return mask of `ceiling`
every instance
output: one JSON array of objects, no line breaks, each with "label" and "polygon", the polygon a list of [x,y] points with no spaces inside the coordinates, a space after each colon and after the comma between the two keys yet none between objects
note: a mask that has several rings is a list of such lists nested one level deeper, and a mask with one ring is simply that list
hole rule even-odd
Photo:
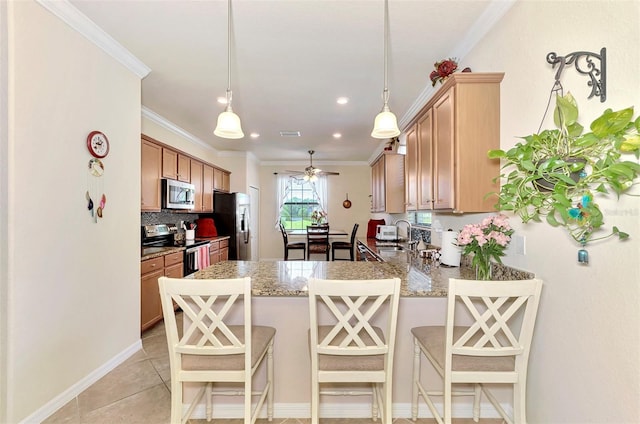
[{"label": "ceiling", "polygon": [[[144,107],[219,151],[251,151],[262,163],[309,160],[307,150],[314,149],[317,162],[367,161],[385,143],[370,136],[375,115],[381,110],[384,75],[384,2],[380,0],[236,0],[232,3],[231,48],[231,83],[234,111],[241,117],[245,138],[238,140],[220,139],[213,134],[217,116],[225,107],[216,98],[224,97],[227,85],[227,0],[184,1],[131,0],[70,0],[72,4],[152,70],[142,81],[142,102]],[[388,74],[391,110],[397,115],[400,126],[406,125],[432,90],[429,75],[436,61],[450,57],[462,57],[478,31],[473,29],[485,25],[491,9],[505,2],[497,0],[389,0],[389,41]],[[300,137],[281,137],[280,131],[300,131]],[[335,102],[341,95],[350,99],[345,106]],[[256,140],[249,136],[253,131],[261,134]],[[338,139],[333,137],[334,132],[343,135]],[[461,67],[469,66],[460,60]]]}]

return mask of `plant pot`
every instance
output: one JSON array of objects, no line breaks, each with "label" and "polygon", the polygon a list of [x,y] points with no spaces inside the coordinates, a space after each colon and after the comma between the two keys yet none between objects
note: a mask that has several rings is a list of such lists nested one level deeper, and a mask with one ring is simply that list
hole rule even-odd
[{"label": "plant pot", "polygon": [[[548,192],[553,191],[555,185],[555,181],[550,181],[544,178],[540,178],[536,180],[535,179],[534,184],[539,191],[544,192]],[[582,158],[574,158],[571,157],[563,159],[565,163],[570,164],[581,163],[586,164],[586,160]],[[573,181],[577,183],[581,178],[580,174],[582,173],[584,167],[579,170],[574,172],[570,172],[569,176]],[[546,161],[546,159],[538,162],[536,164],[537,167]]]}]

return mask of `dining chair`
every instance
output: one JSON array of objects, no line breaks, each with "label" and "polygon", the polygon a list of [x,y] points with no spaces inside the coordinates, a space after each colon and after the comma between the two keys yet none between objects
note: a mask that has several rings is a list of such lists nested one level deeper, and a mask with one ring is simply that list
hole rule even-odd
[{"label": "dining chair", "polygon": [[[372,395],[372,417],[375,421],[379,416],[383,424],[392,424],[392,373],[398,311],[400,283],[400,278],[373,280],[330,280],[310,278],[308,284],[310,315],[310,327],[309,334],[312,378],[311,423],[318,424],[320,395]],[[363,382],[371,385],[365,390],[361,387]]]},{"label": "dining chair", "polygon": [[312,254],[326,254],[326,261],[330,260],[331,249],[329,239],[329,225],[318,225],[316,226],[307,226],[307,259],[310,260]]},{"label": "dining chair", "polygon": [[[424,326],[411,329],[414,342],[412,407],[412,420],[417,420],[419,396],[423,398],[438,423],[452,423],[452,396],[473,396],[473,419],[477,422],[480,417],[480,401],[483,393],[507,423],[526,423],[526,392],[528,359],[543,281],[538,279],[514,281],[482,281],[453,279],[449,279],[446,326]],[[444,381],[442,390],[426,390],[420,381],[420,369],[422,353]],[[510,417],[486,384],[513,385],[513,416]],[[432,399],[433,395],[443,397],[443,415],[438,411]],[[468,389],[458,389],[458,384],[473,385]]]},{"label": "dining chair", "polygon": [[[251,281],[249,277],[234,279],[178,279],[159,277],[159,285],[168,345],[171,379],[171,424],[187,422],[196,407],[205,395],[207,421],[211,420],[212,395],[244,395],[243,411],[245,424],[254,423],[266,400],[268,421],[273,419],[273,343],[276,330],[272,327],[251,325]],[[183,415],[183,385],[186,381],[203,383],[201,388]],[[252,381],[255,372],[262,362],[266,362],[266,380],[263,389],[254,392]],[[174,303],[183,311],[183,328],[178,328]],[[224,387],[228,390],[213,390],[213,382],[228,386],[232,383],[242,383],[244,387]],[[252,396],[258,396],[257,405],[252,409]]]},{"label": "dining chair", "polygon": [[302,261],[306,259],[306,242],[289,242],[288,235],[282,223],[278,223],[283,238],[284,248],[284,260],[287,261],[289,260],[289,250],[301,250],[303,255]]},{"label": "dining chair", "polygon": [[[357,222],[353,227],[351,234],[350,241],[336,241],[332,242],[331,246],[332,254],[332,261],[339,260],[349,260],[354,261],[355,259],[354,249],[355,243],[355,239],[356,235],[359,225]],[[346,259],[336,258],[336,250],[349,250],[350,255],[350,259]]]}]

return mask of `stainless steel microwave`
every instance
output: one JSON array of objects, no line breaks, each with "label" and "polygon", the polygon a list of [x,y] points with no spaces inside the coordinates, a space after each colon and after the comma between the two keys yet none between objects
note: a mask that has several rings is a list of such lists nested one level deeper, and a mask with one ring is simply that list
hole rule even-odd
[{"label": "stainless steel microwave", "polygon": [[163,202],[162,207],[168,209],[194,209],[195,203],[194,201],[195,197],[195,185],[170,179],[162,179],[162,198]]}]

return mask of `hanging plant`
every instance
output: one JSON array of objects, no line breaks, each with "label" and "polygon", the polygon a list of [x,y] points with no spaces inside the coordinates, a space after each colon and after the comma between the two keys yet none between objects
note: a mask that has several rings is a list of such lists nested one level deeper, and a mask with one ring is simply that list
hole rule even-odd
[{"label": "hanging plant", "polygon": [[587,242],[614,236],[624,239],[629,236],[614,226],[610,233],[596,237],[604,223],[604,216],[596,201],[596,196],[623,195],[635,184],[640,172],[640,165],[629,156],[634,155],[637,161],[640,150],[640,118],[633,120],[634,111],[632,107],[617,111],[607,110],[590,124],[590,132],[583,133],[583,127],[578,121],[578,107],[571,93],[564,96],[556,95],[554,122],[557,128],[522,137],[523,141],[508,150],[493,150],[488,153],[489,158],[503,160],[502,186],[498,195],[497,210],[511,211],[518,215],[523,222],[546,220],[552,226],[564,227],[573,239],[584,246]]}]

